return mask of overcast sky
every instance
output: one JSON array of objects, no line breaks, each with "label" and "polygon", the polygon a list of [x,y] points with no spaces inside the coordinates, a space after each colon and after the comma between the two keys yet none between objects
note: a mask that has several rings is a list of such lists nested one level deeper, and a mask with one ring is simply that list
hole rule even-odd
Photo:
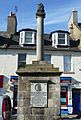
[{"label": "overcast sky", "polygon": [[[59,30],[60,29],[64,30],[68,30],[68,21],[70,16],[73,9],[74,7],[78,12],[79,23],[80,21],[81,23],[81,0],[0,0],[0,31],[5,31],[7,27],[7,17],[12,10],[12,12],[16,12],[16,13],[18,24],[18,28],[17,26],[18,30],[19,30],[23,28],[32,28],[36,29],[36,16],[37,6],[41,1],[44,5],[46,14],[45,23],[44,22],[45,26],[45,30],[46,34],[48,31],[49,33],[55,30]],[[17,9],[16,11],[15,9],[15,5]]]}]

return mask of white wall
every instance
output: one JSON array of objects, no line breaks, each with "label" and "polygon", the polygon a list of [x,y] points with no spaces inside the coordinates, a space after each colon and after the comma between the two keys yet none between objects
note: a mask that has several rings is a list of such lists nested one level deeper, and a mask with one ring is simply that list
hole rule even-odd
[{"label": "white wall", "polygon": [[[19,50],[6,50],[2,49],[4,50],[0,50],[0,75],[4,75],[10,77],[8,76],[16,75],[15,71],[16,72],[17,71],[18,63],[18,53],[25,53],[27,54],[26,59],[26,64],[32,64],[32,61],[35,61],[36,59],[35,51]],[[64,74],[60,75],[63,76],[74,77],[72,78],[78,81],[81,81],[81,71],[78,70],[81,69],[81,52],[73,52],[67,51],[69,52],[65,51],[45,51],[44,55],[45,54],[51,54],[51,64],[54,64],[54,67],[59,67],[59,70],[62,71],[63,71],[63,55],[71,55],[72,57],[72,61],[73,71],[72,71],[73,73]]]},{"label": "white wall", "polygon": [[15,74],[17,67],[17,55],[16,51],[10,50],[0,50],[0,74],[8,76],[9,75],[15,75]]}]

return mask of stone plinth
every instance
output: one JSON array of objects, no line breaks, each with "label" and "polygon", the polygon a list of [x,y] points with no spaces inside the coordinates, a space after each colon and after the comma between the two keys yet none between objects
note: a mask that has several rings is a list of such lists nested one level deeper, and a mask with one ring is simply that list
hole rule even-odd
[{"label": "stone plinth", "polygon": [[[60,76],[62,72],[61,71],[60,73],[58,68],[54,68],[53,65],[43,62],[34,62],[30,65],[26,65],[24,68],[19,68],[21,69],[17,70],[17,74],[19,75],[18,92],[18,115],[17,120],[22,120],[50,120],[60,116]],[[33,98],[32,103],[32,104],[36,102],[35,100],[36,96],[38,100],[36,101],[38,102],[36,107],[33,107],[33,105],[31,105],[31,99]],[[43,106],[41,106],[44,104],[39,101],[42,101],[45,96],[45,105]],[[36,88],[36,92],[34,89],[32,93],[32,90],[34,84]],[[31,96],[35,94],[35,98],[33,97]],[[45,84],[45,88],[44,87]],[[41,85],[41,89],[40,87]],[[43,104],[41,105],[39,104]],[[45,93],[44,91],[45,90]]]}]

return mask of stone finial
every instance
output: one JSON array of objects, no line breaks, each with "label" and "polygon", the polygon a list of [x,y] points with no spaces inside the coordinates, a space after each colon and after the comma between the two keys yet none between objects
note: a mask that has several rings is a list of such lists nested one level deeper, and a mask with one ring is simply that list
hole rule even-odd
[{"label": "stone finial", "polygon": [[45,13],[44,6],[41,2],[40,4],[39,2],[37,11],[36,16],[40,16],[45,17]]},{"label": "stone finial", "polygon": [[74,8],[73,8],[72,12],[73,10],[73,12],[77,10]]},{"label": "stone finial", "polygon": [[41,2],[39,5],[38,3],[38,10],[36,11],[40,12],[44,12],[44,6]]}]

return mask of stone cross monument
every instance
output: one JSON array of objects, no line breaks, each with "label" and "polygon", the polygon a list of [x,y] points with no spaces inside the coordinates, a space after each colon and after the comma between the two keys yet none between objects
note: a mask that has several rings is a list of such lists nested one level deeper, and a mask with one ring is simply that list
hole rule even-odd
[{"label": "stone cross monument", "polygon": [[44,22],[43,20],[45,17],[44,7],[42,3],[41,2],[38,6],[38,9],[36,14],[37,20],[37,61],[32,61],[32,64],[29,64],[24,67],[18,69],[16,73],[19,75],[18,88],[18,107],[17,120],[54,120],[60,117],[60,76],[62,72],[59,71],[59,68],[54,68],[52,64],[48,64],[48,63],[43,61],[44,57],[44,45],[43,38],[44,26]]}]

